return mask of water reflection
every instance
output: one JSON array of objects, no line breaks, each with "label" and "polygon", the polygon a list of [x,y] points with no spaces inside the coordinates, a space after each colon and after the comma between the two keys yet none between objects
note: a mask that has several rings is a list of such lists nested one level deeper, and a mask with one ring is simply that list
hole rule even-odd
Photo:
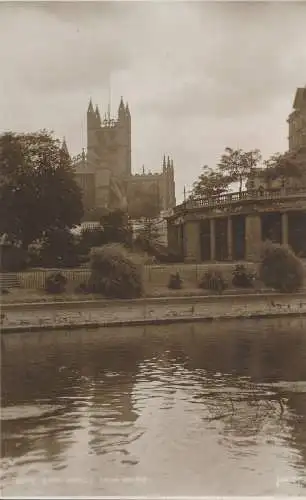
[{"label": "water reflection", "polygon": [[2,337],[2,462],[4,494],[98,494],[205,494],[209,495],[252,494],[300,494],[305,491],[306,441],[306,321],[301,319],[290,320],[276,320],[184,325],[92,331],[56,332]]}]

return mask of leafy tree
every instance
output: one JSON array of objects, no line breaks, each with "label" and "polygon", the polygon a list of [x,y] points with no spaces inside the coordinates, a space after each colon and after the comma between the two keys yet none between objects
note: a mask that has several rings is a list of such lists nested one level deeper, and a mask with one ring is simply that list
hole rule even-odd
[{"label": "leafy tree", "polygon": [[250,151],[244,151],[240,149],[235,150],[231,148],[226,148],[225,152],[222,156],[219,164],[218,165],[218,170],[224,175],[228,176],[230,182],[239,182],[239,192],[242,192],[243,181],[247,180],[252,173],[255,167],[257,166],[261,159],[261,155],[259,150],[255,149]]},{"label": "leafy tree", "polygon": [[121,243],[125,245],[130,246],[132,242],[132,229],[129,222],[128,215],[124,211],[120,210],[114,210],[110,211],[100,219],[101,226],[102,226],[104,235],[104,239],[103,244],[116,243]]},{"label": "leafy tree", "polygon": [[36,133],[22,134],[6,133],[0,136],[0,233],[7,233],[13,241],[20,241],[25,249],[33,241],[45,235],[47,231],[70,228],[79,223],[83,214],[81,192],[75,180],[68,152],[51,134],[44,130]]},{"label": "leafy tree", "polygon": [[93,247],[97,247],[103,245],[105,242],[105,237],[104,232],[102,228],[87,228],[82,230],[80,237],[79,249],[81,254],[85,255],[89,253],[90,249]]},{"label": "leafy tree", "polygon": [[219,195],[226,193],[228,190],[230,182],[229,177],[224,175],[222,172],[214,170],[206,165],[202,168],[202,172],[198,179],[193,185],[192,196],[199,196],[205,198],[211,198],[212,196]]},{"label": "leafy tree", "polygon": [[108,215],[110,211],[106,208],[102,207],[96,207],[94,208],[88,209],[84,211],[84,214],[83,221],[100,222],[103,217]]},{"label": "leafy tree", "polygon": [[297,179],[301,179],[304,173],[303,164],[299,157],[298,157],[288,152],[286,153],[276,153],[264,162],[265,168],[264,175],[267,182],[280,178],[283,186],[285,186],[287,180],[293,178]]},{"label": "leafy tree", "polygon": [[152,219],[146,219],[143,224],[143,228],[139,231],[135,241],[135,243],[145,251],[150,252],[151,248],[154,244],[159,239],[160,233],[157,223]]},{"label": "leafy tree", "polygon": [[39,257],[41,261],[41,265],[45,267],[76,267],[80,264],[79,257],[79,246],[76,237],[67,229],[55,229],[57,230],[47,231],[45,237],[42,242],[42,246]]}]

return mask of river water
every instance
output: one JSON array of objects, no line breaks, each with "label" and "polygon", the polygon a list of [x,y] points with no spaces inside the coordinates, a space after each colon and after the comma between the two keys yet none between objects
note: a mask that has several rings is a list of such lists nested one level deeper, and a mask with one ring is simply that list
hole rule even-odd
[{"label": "river water", "polygon": [[202,324],[52,332],[2,335],[2,453],[1,482],[3,495],[205,495],[306,495],[306,320],[283,320],[247,320]]}]

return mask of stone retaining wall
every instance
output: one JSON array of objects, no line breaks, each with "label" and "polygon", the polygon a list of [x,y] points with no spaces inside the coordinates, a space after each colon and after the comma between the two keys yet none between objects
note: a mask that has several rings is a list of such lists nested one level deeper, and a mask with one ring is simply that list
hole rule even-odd
[{"label": "stone retaining wall", "polygon": [[91,327],[159,323],[170,323],[178,321],[187,321],[240,318],[298,315],[306,315],[306,293],[288,295],[272,293],[264,296],[260,294],[227,296],[178,297],[164,299],[158,298],[123,301],[108,301],[104,300],[60,303],[14,304],[7,304],[2,307],[2,333],[7,333],[15,331],[24,331],[63,328]]}]

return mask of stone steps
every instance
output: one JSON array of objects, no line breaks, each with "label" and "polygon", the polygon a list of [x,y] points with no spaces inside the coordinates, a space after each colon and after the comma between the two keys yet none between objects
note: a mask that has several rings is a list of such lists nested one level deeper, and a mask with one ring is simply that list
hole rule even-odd
[{"label": "stone steps", "polygon": [[20,287],[20,280],[18,277],[17,273],[11,273],[7,272],[9,273],[0,273],[0,289],[6,289]]}]

